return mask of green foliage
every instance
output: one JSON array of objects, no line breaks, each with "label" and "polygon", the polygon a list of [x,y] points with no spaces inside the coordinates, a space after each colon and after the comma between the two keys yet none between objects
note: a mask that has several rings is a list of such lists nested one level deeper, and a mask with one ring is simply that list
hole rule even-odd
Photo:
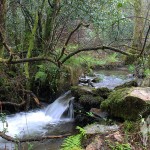
[{"label": "green foliage", "polygon": [[91,117],[93,117],[94,116],[92,112],[86,112],[87,115]]},{"label": "green foliage", "polygon": [[42,82],[40,83],[44,83],[46,81],[47,75],[45,71],[45,69],[44,65],[40,65],[36,66],[40,69],[38,71],[35,75],[35,81],[38,80]]},{"label": "green foliage", "polygon": [[107,56],[106,59],[106,63],[109,63],[107,64],[112,63],[119,61],[118,60],[118,54],[117,53],[113,53],[113,54]]},{"label": "green foliage", "polygon": [[28,150],[33,150],[33,144],[32,144],[28,142],[27,145],[28,143]]},{"label": "green foliage", "polygon": [[38,71],[35,76],[35,80],[39,80],[43,83],[46,81],[47,75],[45,72],[39,71]]},{"label": "green foliage", "polygon": [[49,63],[43,63],[39,65],[37,65],[37,71],[34,76],[34,82],[35,80],[37,84],[38,82],[38,87],[35,88],[39,89],[43,87],[44,86],[50,87],[48,88],[51,89],[54,94],[57,90],[58,86],[59,75],[60,71],[59,73],[59,68],[56,68],[58,67]]},{"label": "green foliage", "polygon": [[127,132],[131,132],[135,131],[135,123],[131,121],[127,121],[127,119],[124,123],[124,131]]},{"label": "green foliage", "polygon": [[77,125],[77,129],[78,129],[80,133],[76,135],[71,136],[65,139],[62,145],[61,146],[61,150],[83,150],[81,145],[82,143],[83,138],[87,137],[86,136],[85,130],[82,128],[78,126]]},{"label": "green foliage", "polygon": [[78,150],[81,150],[82,148],[81,147],[81,143],[82,135],[80,134],[76,134],[78,135],[71,136],[64,140],[64,141],[61,147],[62,147],[61,150],[76,150],[74,149]]},{"label": "green foliage", "polygon": [[82,128],[78,126],[75,128],[78,129],[80,134],[84,137],[86,136],[86,131]]},{"label": "green foliage", "polygon": [[119,8],[123,7],[123,4],[119,2],[117,5],[118,9]]},{"label": "green foliage", "polygon": [[116,145],[112,147],[112,150],[131,150],[131,146],[127,143],[128,144],[124,144],[116,143]]},{"label": "green foliage", "polygon": [[135,70],[135,66],[134,65],[130,65],[129,64],[128,69],[131,73],[134,73]]},{"label": "green foliage", "polygon": [[144,73],[146,77],[150,77],[150,69],[145,69]]},{"label": "green foliage", "polygon": [[108,140],[106,140],[106,141],[108,145],[111,149],[112,150],[131,150],[131,146],[127,143],[120,143],[116,142],[114,143],[113,141],[113,143]]}]

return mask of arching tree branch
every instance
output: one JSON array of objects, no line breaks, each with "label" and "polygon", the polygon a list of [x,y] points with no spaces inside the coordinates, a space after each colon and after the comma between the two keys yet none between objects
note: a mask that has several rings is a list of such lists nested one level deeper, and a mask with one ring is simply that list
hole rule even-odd
[{"label": "arching tree branch", "polygon": [[125,52],[113,47],[105,46],[101,46],[99,47],[91,47],[87,48],[79,49],[71,53],[62,60],[62,64],[68,60],[68,59],[77,54],[84,51],[88,51],[101,50],[99,49],[103,50],[107,49],[112,51],[120,53],[127,56],[133,55],[132,54]]}]

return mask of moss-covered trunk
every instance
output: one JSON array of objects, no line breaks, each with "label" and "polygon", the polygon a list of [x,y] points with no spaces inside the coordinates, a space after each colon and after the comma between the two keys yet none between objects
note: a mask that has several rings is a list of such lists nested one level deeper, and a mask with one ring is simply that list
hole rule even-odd
[{"label": "moss-covered trunk", "polygon": [[[4,34],[5,36],[5,27],[6,13],[6,0],[1,0],[0,3],[0,29],[3,34],[3,35],[5,38]],[[3,52],[3,46],[1,38],[0,40],[0,58],[2,56]]]},{"label": "moss-covered trunk", "polygon": [[[55,38],[54,38],[56,30],[55,28],[56,22],[56,17],[58,16],[60,7],[60,0],[53,0],[52,4],[51,2],[51,6],[47,11],[47,18],[45,27],[45,31],[44,38],[46,42],[46,49],[52,51],[53,51],[53,45],[55,44],[54,41]],[[45,51],[46,54],[50,53],[48,52],[50,51]]]},{"label": "moss-covered trunk", "polygon": [[133,34],[133,39],[132,46],[134,49],[135,50],[131,52],[135,53],[139,53],[138,49],[139,50],[143,49],[142,48],[142,41],[143,29],[143,25],[144,21],[142,17],[143,16],[142,12],[143,14],[143,9],[141,8],[143,8],[142,4],[142,0],[134,0],[134,13],[135,19],[134,23],[135,22]]}]

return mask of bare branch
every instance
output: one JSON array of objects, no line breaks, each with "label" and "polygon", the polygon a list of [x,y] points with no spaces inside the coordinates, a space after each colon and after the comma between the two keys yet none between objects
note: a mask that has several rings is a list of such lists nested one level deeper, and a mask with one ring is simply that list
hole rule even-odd
[{"label": "bare branch", "polygon": [[143,54],[146,44],[148,37],[148,35],[150,31],[150,24],[149,27],[147,31],[146,35],[143,46],[141,51],[140,56]]},{"label": "bare branch", "polygon": [[62,47],[60,58],[59,56],[58,61],[61,59],[66,49],[66,47],[68,44],[72,36],[81,26],[87,27],[90,26],[82,23],[79,23],[76,27],[69,35],[65,43],[63,49]]},{"label": "bare branch", "polygon": [[48,0],[49,5],[51,8],[55,7],[51,4],[50,0]]},{"label": "bare branch", "polygon": [[32,91],[28,90],[23,90],[23,92],[27,92],[26,93],[31,95],[32,96],[34,100],[37,105],[41,105],[39,99],[37,97]]},{"label": "bare branch", "polygon": [[11,102],[1,102],[0,100],[0,106],[5,105],[11,105],[17,107],[21,107],[25,105],[27,103],[24,101],[19,104]]},{"label": "bare branch", "polygon": [[12,49],[7,45],[5,41],[1,30],[0,31],[0,39],[2,42],[4,46],[10,55],[10,56],[13,55]]},{"label": "bare branch", "polygon": [[65,62],[71,57],[81,52],[86,51],[88,51],[101,50],[99,49],[103,50],[107,49],[112,51],[120,53],[127,56],[130,56],[131,54],[120,50],[116,48],[107,46],[102,46],[98,47],[91,47],[87,48],[79,49],[71,53],[62,60],[62,64]]},{"label": "bare branch", "polygon": [[0,58],[0,63],[14,64],[22,63],[27,62],[41,61],[48,61],[56,65],[59,65],[50,58],[46,57],[31,57],[33,58],[28,58],[18,59],[10,61],[8,60],[10,59],[6,59]]},{"label": "bare branch", "polygon": [[16,143],[30,142],[35,141],[41,141],[47,139],[55,139],[67,137],[71,135],[71,134],[58,135],[44,136],[30,138],[20,139],[17,138],[17,139],[5,134],[5,133],[0,131],[0,137],[1,137],[6,140],[9,141]]}]

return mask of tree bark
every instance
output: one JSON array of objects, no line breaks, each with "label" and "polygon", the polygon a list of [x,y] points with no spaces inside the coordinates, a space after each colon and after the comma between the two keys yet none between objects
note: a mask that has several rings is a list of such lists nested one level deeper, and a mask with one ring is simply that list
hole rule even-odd
[{"label": "tree bark", "polygon": [[9,141],[16,143],[30,142],[35,141],[41,141],[47,139],[54,139],[67,137],[71,135],[72,134],[58,135],[44,136],[30,138],[22,139],[17,139],[5,134],[6,133],[4,133],[0,131],[0,137],[1,137],[6,140]]},{"label": "tree bark", "polygon": [[143,13],[142,15],[143,11],[142,0],[134,0],[134,7],[135,19],[134,24],[135,22],[134,26],[133,37],[132,47],[135,49],[137,49],[137,51],[131,51],[134,53],[138,53],[138,50],[141,50],[142,48],[142,39],[143,31],[144,19],[141,17],[143,17]]},{"label": "tree bark", "polygon": [[[4,38],[5,36],[4,37],[5,34],[5,26],[6,12],[6,0],[0,0],[0,29],[3,34]],[[3,45],[1,37],[0,39],[0,58],[2,56],[3,52]]]}]

